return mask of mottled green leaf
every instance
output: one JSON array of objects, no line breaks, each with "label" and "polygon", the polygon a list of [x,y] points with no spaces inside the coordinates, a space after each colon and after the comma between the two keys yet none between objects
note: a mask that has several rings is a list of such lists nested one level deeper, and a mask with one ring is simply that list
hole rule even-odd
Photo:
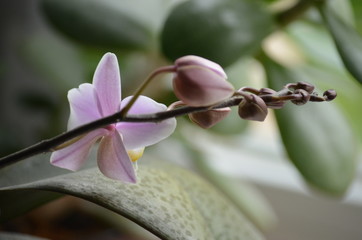
[{"label": "mottled green leaf", "polygon": [[161,44],[162,50],[166,57],[173,60],[184,55],[192,54],[202,56],[218,63],[225,67],[233,63],[242,56],[249,53],[258,48],[262,40],[271,31],[273,24],[272,18],[266,9],[256,1],[244,0],[194,0],[184,2],[173,9],[165,23],[162,33],[161,40]]},{"label": "mottled green leaf", "polygon": [[[333,102],[326,102],[322,103],[309,103],[303,106],[295,106],[290,103],[283,109],[275,111],[276,116],[282,139],[287,152],[291,160],[309,184],[329,194],[338,195],[343,194],[349,186],[354,176],[356,166],[357,142],[353,133],[347,121]],[[270,87],[280,89],[285,83],[299,81],[298,75],[294,72],[288,70],[270,60],[265,59],[263,63],[265,67]]]},{"label": "mottled green leaf", "polygon": [[[42,9],[46,17],[58,30],[72,38],[84,44],[108,48],[131,49],[138,49],[147,47],[150,43],[150,34],[145,26],[131,16],[104,1],[88,0],[80,0],[76,1],[68,0],[42,0]],[[120,6],[123,3],[119,2]]]},{"label": "mottled green leaf", "polygon": [[[241,239],[262,239],[259,234],[237,208],[206,182],[189,171],[163,163],[138,167],[138,174],[139,181],[136,185],[126,184],[106,178],[94,167],[77,172],[39,179],[39,177],[29,176],[24,178],[20,181],[15,179],[10,180],[6,183],[1,182],[3,186],[0,190],[0,205],[3,215],[0,216],[0,220],[4,221],[5,216],[10,216],[9,212],[17,206],[27,205],[29,197],[34,196],[44,197],[51,193],[72,195],[95,203],[130,219],[163,239]],[[10,168],[8,178],[20,174],[21,170]],[[38,166],[44,171],[47,167],[42,166],[47,164],[43,162],[43,165],[39,163],[29,166]],[[12,185],[11,182],[24,182],[18,185]],[[3,169],[0,173],[6,173],[8,169]],[[32,178],[40,180],[28,182]],[[7,177],[1,177],[3,181]]]},{"label": "mottled green leaf", "polygon": [[354,29],[352,27],[341,20],[334,11],[330,8],[327,3],[320,7],[320,11],[324,18],[326,24],[334,40],[339,53],[344,64],[349,72],[362,84],[362,68],[360,67],[362,63],[362,36]]},{"label": "mottled green leaf", "polygon": [[270,205],[264,196],[257,189],[247,182],[237,178],[228,176],[219,172],[218,172],[209,165],[207,160],[204,157],[197,153],[195,153],[194,162],[197,166],[198,170],[214,185],[222,191],[225,195],[227,197],[260,229],[263,231],[269,230],[276,225],[276,221],[277,222],[275,213]]}]

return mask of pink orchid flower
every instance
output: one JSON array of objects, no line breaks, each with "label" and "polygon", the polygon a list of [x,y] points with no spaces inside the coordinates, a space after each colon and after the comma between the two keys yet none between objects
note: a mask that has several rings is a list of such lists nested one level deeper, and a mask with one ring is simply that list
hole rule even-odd
[{"label": "pink orchid flower", "polygon": [[[53,152],[50,160],[53,165],[74,171],[79,169],[86,160],[89,154],[91,147],[100,139],[97,158],[98,165],[101,172],[108,177],[114,179],[132,183],[136,183],[136,175],[134,166],[132,162],[142,156],[145,147],[156,143],[172,134],[176,126],[176,120],[174,118],[155,123],[150,122],[144,123],[137,123],[121,122],[112,124],[108,126],[91,131],[74,143],[62,149]],[[127,104],[131,97],[128,97],[121,101],[121,89],[120,76],[117,58],[113,53],[106,53],[102,58],[96,69],[92,84],[86,83],[80,85],[79,88],[71,89],[68,93],[68,98],[70,105],[70,116],[68,124],[68,130],[72,129],[95,120],[111,115],[119,111]],[[144,96],[140,96],[129,111],[130,114],[144,114],[165,111],[168,107]]]}]

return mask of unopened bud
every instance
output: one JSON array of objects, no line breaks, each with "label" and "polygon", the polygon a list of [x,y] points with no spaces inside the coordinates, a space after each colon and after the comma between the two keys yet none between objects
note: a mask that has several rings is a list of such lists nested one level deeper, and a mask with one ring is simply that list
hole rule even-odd
[{"label": "unopened bud", "polygon": [[305,82],[297,82],[295,89],[302,89],[306,91],[310,94],[313,93],[313,92],[315,88],[312,84]]},{"label": "unopened bud", "polygon": [[[266,102],[267,107],[273,109],[282,109],[285,104],[285,102],[281,101],[268,101],[270,102]],[[260,91],[259,95],[269,95],[276,94],[278,93],[274,90],[270,88],[261,88]]]},{"label": "unopened bud", "polygon": [[323,93],[323,95],[326,101],[331,101],[336,98],[337,94],[335,90],[331,89],[326,91]]},{"label": "unopened bud", "polygon": [[244,97],[244,98],[239,105],[238,113],[241,118],[248,120],[260,121],[264,121],[267,115],[268,111],[267,106],[263,99],[258,96],[252,94],[248,97]]},{"label": "unopened bud", "polygon": [[214,109],[203,112],[197,112],[189,114],[189,117],[191,121],[203,128],[209,128],[213,126],[224,119],[230,112],[232,110],[228,107],[224,107],[226,108]]},{"label": "unopened bud", "polygon": [[175,61],[175,65],[176,69],[173,81],[174,92],[177,97],[186,104],[190,106],[206,106],[211,105],[226,99],[232,96],[234,92],[234,88],[230,83],[226,81],[227,76],[221,66],[209,60],[196,56],[186,56],[180,58]]},{"label": "unopened bud", "polygon": [[259,91],[259,95],[268,95],[275,94],[278,93],[274,90],[270,88],[261,88]]},{"label": "unopened bud", "polygon": [[298,89],[294,91],[294,94],[299,94],[300,96],[300,98],[293,100],[291,100],[291,102],[297,105],[303,105],[309,101],[310,99],[310,95],[306,90],[300,89]]}]

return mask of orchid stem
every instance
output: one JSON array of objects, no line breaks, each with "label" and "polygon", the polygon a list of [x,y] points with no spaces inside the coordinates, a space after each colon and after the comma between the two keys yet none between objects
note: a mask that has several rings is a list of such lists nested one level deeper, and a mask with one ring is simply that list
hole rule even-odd
[{"label": "orchid stem", "polygon": [[213,106],[199,107],[194,107],[186,106],[167,111],[149,114],[135,115],[122,116],[121,111],[109,116],[97,120],[81,126],[61,134],[49,139],[44,140],[36,144],[4,157],[0,158],[0,169],[25,159],[38,154],[56,150],[68,142],[93,130],[118,122],[159,122],[171,118],[184,115],[195,112],[200,112],[209,110],[210,108],[215,109],[230,106],[235,106],[239,104],[242,98],[238,97],[233,97],[223,102]]},{"label": "orchid stem", "polygon": [[158,75],[162,73],[173,72],[175,71],[175,66],[171,65],[173,66],[167,66],[159,68],[152,72],[142,84],[136,91],[133,95],[131,99],[125,107],[119,113],[121,117],[127,116],[126,115],[136,101],[140,95],[145,89],[152,80]]},{"label": "orchid stem", "polygon": [[[158,74],[164,72],[170,72],[174,69],[171,65],[167,67],[161,68],[151,74],[149,78],[145,82],[138,90],[126,107],[120,111],[114,114],[94,121],[78,127],[54,137],[40,142],[29,147],[4,157],[0,158],[0,169],[30,157],[38,154],[57,150],[72,144],[84,135],[93,130],[118,122],[131,122],[135,123],[140,122],[159,122],[167,119],[185,115],[196,112],[204,112],[210,110],[235,106],[239,105],[242,100],[249,97],[249,94],[239,91],[234,94],[234,96],[221,102],[211,106],[202,106],[198,107],[184,106],[156,113],[136,115],[126,115],[139,95],[150,81]],[[281,101],[300,99],[300,94],[294,94],[286,88],[285,88],[278,92],[279,93],[277,96],[269,94],[265,94],[257,95],[264,100],[263,101],[271,103]],[[325,101],[329,101],[333,100],[335,96],[329,97],[319,97],[315,95],[311,95],[310,101],[314,101],[318,102]],[[245,90],[250,90],[250,88],[245,88]]]}]

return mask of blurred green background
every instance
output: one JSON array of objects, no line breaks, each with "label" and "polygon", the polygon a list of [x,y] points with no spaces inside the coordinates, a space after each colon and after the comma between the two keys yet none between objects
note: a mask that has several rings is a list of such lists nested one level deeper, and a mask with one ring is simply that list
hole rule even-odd
[{"label": "blurred green background", "polygon": [[[299,107],[294,106],[275,114],[271,111],[265,123],[251,123],[240,119],[235,111],[224,121],[209,130],[198,129],[185,117],[179,118],[177,131],[171,138],[146,150],[144,158],[156,158],[174,162],[192,169],[212,182],[236,203],[257,226],[265,232],[267,239],[360,239],[362,232],[359,225],[362,219],[362,167],[361,163],[362,117],[361,107],[362,97],[362,85],[345,69],[326,25],[315,8],[308,8],[311,1],[302,1],[308,10],[299,12],[286,21],[281,14],[295,5],[297,1],[199,0],[180,1],[164,0],[108,0],[104,1],[88,0],[38,0],[20,1],[0,1],[0,157],[65,131],[69,112],[67,91],[84,82],[91,82],[96,65],[104,53],[110,51],[117,55],[121,69],[123,97],[130,95],[152,70],[160,66],[168,65],[178,57],[189,54],[201,55],[224,66],[230,80],[236,88],[247,86],[258,88],[269,86],[278,88],[287,82],[306,81],[315,84],[320,92],[332,88],[338,92],[338,98],[330,103],[322,103],[316,108],[307,106]],[[329,5],[345,23],[362,33],[362,3],[358,0],[329,0]],[[171,75],[158,78],[144,93],[158,101],[168,105],[177,100],[172,91]],[[65,201],[72,211],[87,214],[96,215],[118,230],[120,218],[110,216],[101,209],[94,211],[84,202],[71,199]],[[346,194],[338,199],[319,195],[316,188],[333,195]],[[138,239],[130,237],[121,239]]]}]

